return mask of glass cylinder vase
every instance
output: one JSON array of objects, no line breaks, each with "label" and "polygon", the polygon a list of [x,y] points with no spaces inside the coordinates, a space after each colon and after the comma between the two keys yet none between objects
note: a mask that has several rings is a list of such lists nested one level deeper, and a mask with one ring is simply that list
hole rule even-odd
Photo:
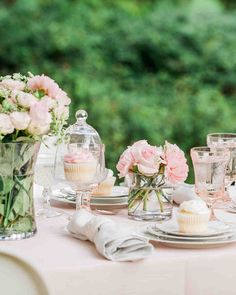
[{"label": "glass cylinder vase", "polygon": [[163,178],[163,175],[159,175],[154,177],[149,177],[138,174],[133,174],[132,178],[133,178],[132,184],[130,188],[128,203],[128,214],[129,218],[136,220],[143,221],[161,221],[170,219],[172,216],[173,203],[172,201],[173,187],[166,184]]},{"label": "glass cylinder vase", "polygon": [[38,143],[1,143],[0,146],[0,240],[16,240],[30,237],[36,233],[36,227],[34,215],[33,190],[34,176],[34,168],[40,144]]}]

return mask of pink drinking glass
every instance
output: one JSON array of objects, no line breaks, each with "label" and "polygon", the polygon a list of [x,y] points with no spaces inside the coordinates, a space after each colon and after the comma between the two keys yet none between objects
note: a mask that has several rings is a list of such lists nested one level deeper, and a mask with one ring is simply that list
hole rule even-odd
[{"label": "pink drinking glass", "polygon": [[193,164],[195,179],[195,188],[196,194],[204,200],[207,204],[211,210],[211,220],[216,220],[213,208],[214,203],[219,199],[223,199],[224,195],[225,185],[225,177],[227,165],[230,157],[230,152],[223,148],[216,148],[212,149],[209,147],[195,147],[191,149],[191,156]]}]

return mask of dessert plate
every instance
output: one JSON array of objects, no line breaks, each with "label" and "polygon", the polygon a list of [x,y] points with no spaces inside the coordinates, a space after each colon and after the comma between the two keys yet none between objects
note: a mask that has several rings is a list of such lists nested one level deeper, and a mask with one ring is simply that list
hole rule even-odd
[{"label": "dessert plate", "polygon": [[203,236],[180,236],[176,236],[161,232],[163,231],[157,231],[156,227],[150,226],[149,225],[146,229],[146,232],[156,237],[162,238],[167,240],[186,241],[212,241],[223,240],[227,239],[231,237],[235,234],[233,231],[228,232],[221,235],[207,236],[209,237]]},{"label": "dessert plate", "polygon": [[[129,193],[129,189],[128,187],[118,186],[114,186],[111,194],[107,195],[96,194],[92,195],[92,197],[97,198],[110,198],[123,197],[127,197]],[[54,190],[57,195],[59,193],[70,196],[75,198],[75,193],[71,188],[67,187],[64,188],[55,190]]]},{"label": "dessert plate", "polygon": [[210,221],[208,224],[208,229],[206,232],[200,233],[183,233],[179,231],[178,225],[172,222],[173,223],[164,223],[160,225],[155,225],[157,230],[162,231],[160,232],[166,233],[170,235],[176,236],[193,237],[207,237],[221,235],[226,233],[230,231],[232,231],[230,227],[230,226],[224,224],[224,223],[217,221]]},{"label": "dessert plate", "polygon": [[223,240],[209,241],[184,241],[170,240],[166,240],[162,238],[158,237],[154,238],[150,238],[150,242],[154,243],[160,243],[165,246],[176,248],[191,249],[202,249],[218,247],[224,246],[228,244],[235,243],[236,243],[236,236],[234,235],[230,237]]},{"label": "dessert plate", "polygon": [[[120,197],[115,197],[109,198],[111,197],[104,198],[100,198],[91,196],[91,202],[90,200],[91,205],[102,207],[105,206],[127,206],[128,202],[128,197],[126,196],[125,198],[124,196]],[[63,203],[67,204],[71,204],[75,205],[76,204],[75,195],[68,194],[62,193],[63,192],[59,189],[55,190],[53,190],[53,192],[50,198],[52,200]]]},{"label": "dessert plate", "polygon": [[106,198],[110,197],[108,198],[123,197],[127,197],[129,193],[129,189],[128,187],[120,186],[114,186],[112,190],[112,193],[108,195],[102,194],[104,195],[100,194],[96,194],[92,195],[92,197],[97,198]]}]

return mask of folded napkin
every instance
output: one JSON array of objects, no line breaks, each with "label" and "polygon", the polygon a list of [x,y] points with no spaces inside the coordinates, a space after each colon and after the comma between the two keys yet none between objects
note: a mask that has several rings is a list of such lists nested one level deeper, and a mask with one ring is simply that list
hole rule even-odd
[{"label": "folded napkin", "polygon": [[148,257],[152,253],[153,247],[146,238],[142,237],[135,233],[130,230],[124,229],[119,229],[118,225],[111,220],[106,218],[94,215],[84,209],[80,209],[79,211],[74,214],[67,227],[68,231],[75,237],[82,240],[89,240],[94,243],[98,252],[105,257],[110,260],[115,261],[132,261],[142,259]]},{"label": "folded napkin", "polygon": [[183,183],[175,189],[173,193],[173,197],[172,197],[174,202],[178,204],[180,204],[184,201],[186,201],[198,198],[198,197],[195,192],[194,187],[194,185]]}]

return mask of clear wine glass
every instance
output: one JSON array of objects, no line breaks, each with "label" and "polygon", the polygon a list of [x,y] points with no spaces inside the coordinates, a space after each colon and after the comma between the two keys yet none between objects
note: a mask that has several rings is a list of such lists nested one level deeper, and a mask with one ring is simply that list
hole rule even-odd
[{"label": "clear wine glass", "polygon": [[196,194],[204,200],[207,204],[211,210],[211,220],[217,220],[216,216],[215,216],[213,207],[215,202],[219,199],[222,199],[224,196],[224,189],[225,175],[226,169],[230,156],[230,152],[222,148],[215,148],[212,150],[208,147],[195,147],[191,149],[191,156],[193,164],[195,180],[195,188]]},{"label": "clear wine glass", "polygon": [[236,133],[213,133],[207,135],[207,144],[211,149],[218,148],[224,148],[230,151],[230,158],[227,167],[225,181],[226,188],[232,184],[232,182],[236,181]]},{"label": "clear wine glass", "polygon": [[43,193],[42,191],[43,199],[43,208],[39,209],[36,213],[37,216],[42,216],[48,218],[55,217],[60,215],[63,213],[51,207],[50,202],[50,198],[52,194],[52,190],[51,188],[54,183],[54,168],[56,148],[55,144],[56,138],[54,137],[46,137],[41,145],[41,147],[37,159],[35,170],[35,183],[43,187]]},{"label": "clear wine glass", "polygon": [[87,117],[88,117],[87,112],[83,110],[79,110],[76,114],[76,123],[67,129],[64,142],[59,145],[57,149],[56,155],[54,175],[56,180],[61,183],[63,182],[70,185],[70,187],[76,191],[76,211],[83,207],[90,211],[90,200],[93,189],[107,177],[107,170],[105,167],[104,146],[101,141],[100,137],[96,130],[86,123]]}]

